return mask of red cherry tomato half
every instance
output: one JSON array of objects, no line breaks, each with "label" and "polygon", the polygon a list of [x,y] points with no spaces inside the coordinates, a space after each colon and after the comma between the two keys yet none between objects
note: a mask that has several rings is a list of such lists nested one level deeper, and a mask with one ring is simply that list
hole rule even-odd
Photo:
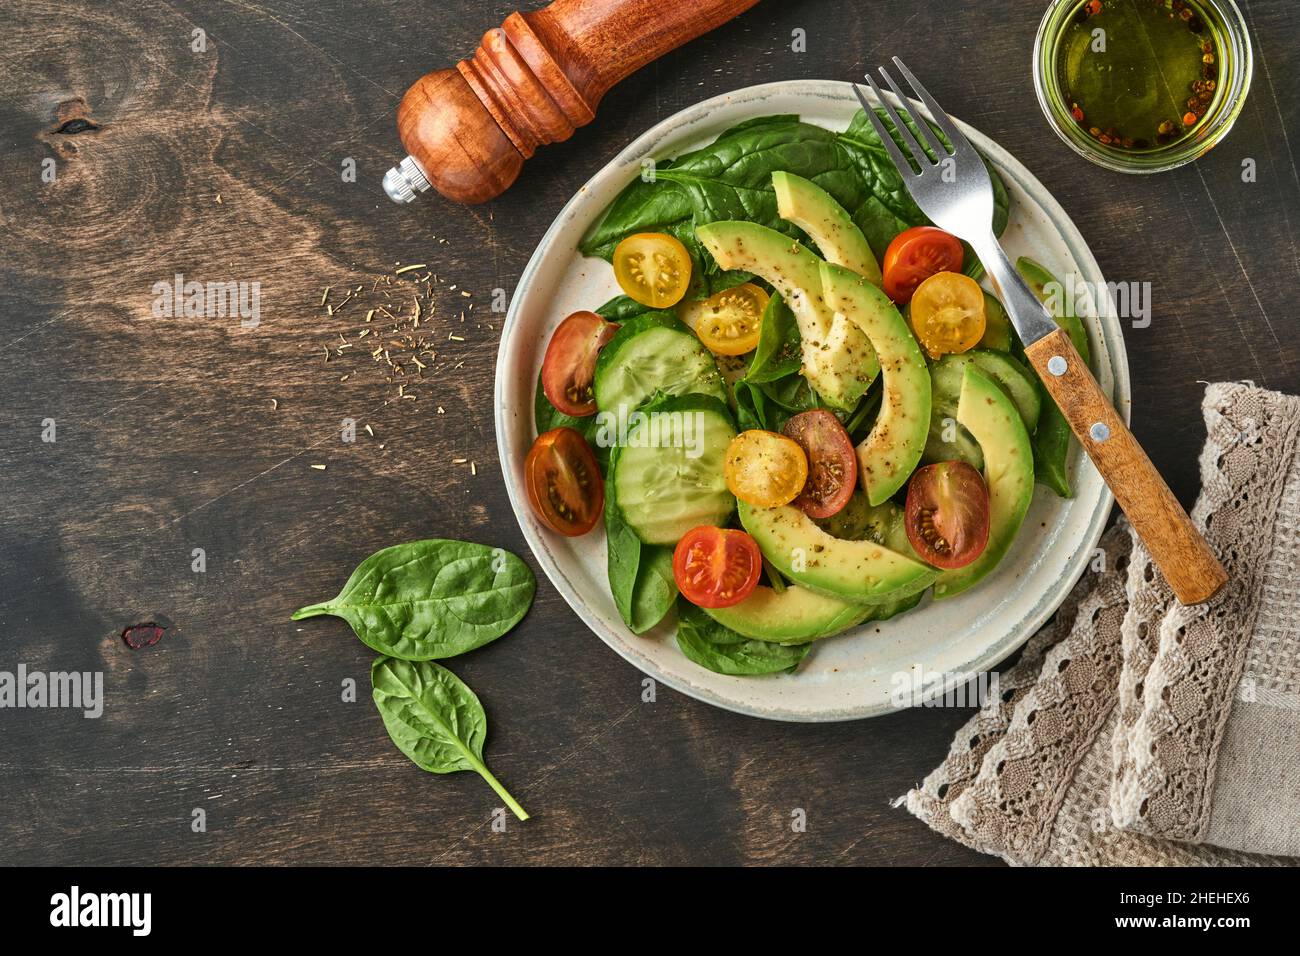
[{"label": "red cherry tomato half", "polygon": [[964,250],[958,238],[936,227],[930,226],[920,226],[907,229],[894,238],[887,249],[882,266],[884,291],[897,305],[908,302],[919,284],[930,276],[940,272],[961,272],[964,256]]},{"label": "red cherry tomato half", "polygon": [[690,530],[678,543],[674,552],[673,569],[678,588],[687,599],[700,607],[719,608],[735,605],[750,595],[756,587],[762,567],[762,557],[758,545],[750,535],[740,530],[701,526]]},{"label": "red cherry tomato half", "polygon": [[597,411],[593,389],[595,365],[600,350],[620,328],[592,311],[578,311],[564,319],[553,334],[546,350],[542,367],[542,386],[548,400],[562,413],[576,417],[592,415]]},{"label": "red cherry tomato half", "polygon": [[561,427],[544,433],[536,439],[526,458],[524,472],[525,485],[531,505],[540,519],[558,533],[568,536],[579,536],[589,532],[604,511],[603,479],[593,452],[583,437],[573,428]]},{"label": "red cherry tomato half", "polygon": [[980,473],[966,462],[950,461],[928,465],[916,471],[909,481],[905,512],[905,530],[910,543],[924,561],[940,568],[951,569],[964,567],[979,557],[987,545],[990,520],[990,506],[988,489]]},{"label": "red cherry tomato half", "polygon": [[816,409],[797,414],[788,419],[782,430],[784,435],[799,444],[807,455],[809,465],[807,479],[802,491],[792,503],[810,517],[817,519],[828,518],[842,510],[849,500],[857,484],[858,474],[856,454],[848,433],[835,415],[826,409]]}]

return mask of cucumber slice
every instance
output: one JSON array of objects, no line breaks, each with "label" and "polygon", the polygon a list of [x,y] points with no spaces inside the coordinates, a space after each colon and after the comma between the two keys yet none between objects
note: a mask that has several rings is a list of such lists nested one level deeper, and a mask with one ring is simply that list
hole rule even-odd
[{"label": "cucumber slice", "polygon": [[685,395],[660,400],[630,416],[625,444],[615,448],[610,465],[613,494],[626,524],[647,544],[674,545],[688,530],[701,525],[723,526],[735,508],[735,500],[726,486],[723,467],[727,448],[736,433],[726,406],[715,396]]},{"label": "cucumber slice", "polygon": [[951,356],[957,358],[967,357],[1006,391],[1016,408],[1027,430],[1032,433],[1036,427],[1041,413],[1041,399],[1036,376],[1019,361],[1006,353],[976,348],[962,356]]},{"label": "cucumber slice", "polygon": [[985,289],[984,294],[986,323],[985,332],[979,343],[979,347],[1005,352],[1010,352],[1012,344],[1012,332],[1009,320],[1003,305]]},{"label": "cucumber slice", "polygon": [[964,363],[959,365],[945,362],[949,355],[933,364],[930,369],[932,393],[931,416],[926,445],[921,459],[924,464],[956,460],[962,461],[979,470],[983,470],[983,456],[979,444],[957,420],[957,413]]},{"label": "cucumber slice", "polygon": [[712,356],[690,329],[669,312],[656,311],[644,314],[626,322],[601,351],[594,372],[594,390],[599,410],[621,415],[633,411],[656,395],[671,396],[693,393],[709,395],[725,401],[726,393],[722,377]]}]

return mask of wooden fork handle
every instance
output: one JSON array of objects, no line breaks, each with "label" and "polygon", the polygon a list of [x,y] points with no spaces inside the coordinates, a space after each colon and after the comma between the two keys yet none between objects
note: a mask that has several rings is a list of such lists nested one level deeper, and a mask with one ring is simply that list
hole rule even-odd
[{"label": "wooden fork handle", "polygon": [[1180,602],[1187,605],[1205,602],[1226,584],[1227,573],[1102,390],[1062,328],[1027,346],[1026,353],[1047,389],[1107,484]]}]

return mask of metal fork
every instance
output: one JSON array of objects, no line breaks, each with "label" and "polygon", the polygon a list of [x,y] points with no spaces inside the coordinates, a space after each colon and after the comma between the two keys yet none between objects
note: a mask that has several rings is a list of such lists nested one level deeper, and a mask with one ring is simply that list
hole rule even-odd
[{"label": "metal fork", "polygon": [[[856,83],[852,87],[917,205],[935,224],[969,243],[982,262],[1021,339],[1030,362],[1146,546],[1178,599],[1186,605],[1206,601],[1227,582],[1226,572],[1110,402],[1069,339],[1012,266],[992,230],[993,192],[989,174],[980,156],[931,95],[897,56],[892,61],[919,97],[952,147],[947,149],[918,112],[910,111],[933,156],[932,160],[869,73],[865,78],[906,146],[906,156]],[[883,66],[879,74],[902,104],[910,102]]]}]

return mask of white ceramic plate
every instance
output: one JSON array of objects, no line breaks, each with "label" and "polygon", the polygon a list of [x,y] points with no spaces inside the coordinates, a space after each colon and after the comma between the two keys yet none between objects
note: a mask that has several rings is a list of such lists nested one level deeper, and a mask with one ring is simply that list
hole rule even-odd
[{"label": "white ceramic plate", "polygon": [[[828,81],[796,81],[753,86],[690,107],[650,129],[601,170],[567,203],[543,238],[519,281],[503,331],[495,382],[496,426],[503,474],[518,521],[541,567],[578,616],[609,646],[643,672],[688,695],[739,713],[789,721],[834,721],[874,716],[894,709],[895,675],[904,674],[923,686],[942,674],[945,689],[993,667],[1021,645],[1054,611],[1085,568],[1110,512],[1112,496],[1076,443],[1070,468],[1075,497],[1064,501],[1040,485],[1017,541],[996,571],[969,592],[936,604],[928,597],[915,611],[817,643],[796,674],[745,678],[714,674],[689,661],[675,646],[673,616],[647,635],[635,636],[622,624],[607,585],[605,539],[599,528],[583,538],[567,539],[545,529],[532,514],[522,482],[522,463],[534,437],[533,401],[545,344],[560,321],[572,311],[594,308],[620,292],[607,262],[581,257],[576,250],[583,234],[650,156],[661,161],[706,144],[728,127],[757,116],[795,113],[807,122],[839,130],[846,127],[858,106],[848,83]],[[1068,273],[1103,287],[1099,268],[1077,229],[1047,191],[1024,167],[988,137],[958,121],[966,135],[1000,172],[1012,196],[1010,224],[1001,241],[1011,257],[1030,254],[1064,282]],[[1130,381],[1120,327],[1107,301],[1103,316],[1088,320],[1094,371],[1127,420]]]}]

